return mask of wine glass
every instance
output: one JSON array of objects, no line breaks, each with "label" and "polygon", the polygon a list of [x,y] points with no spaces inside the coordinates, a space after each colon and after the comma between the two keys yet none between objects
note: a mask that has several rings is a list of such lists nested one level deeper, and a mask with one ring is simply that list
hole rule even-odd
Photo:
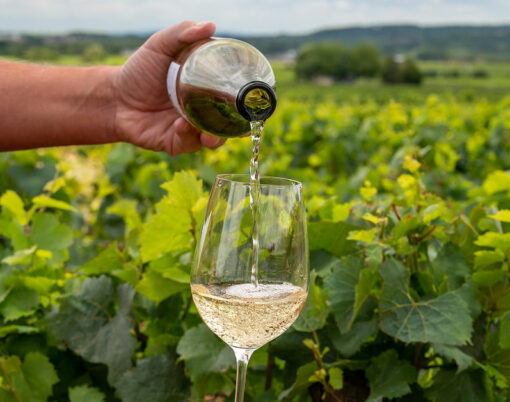
[{"label": "wine glass", "polygon": [[[250,175],[217,175],[209,200],[191,274],[191,288],[194,302],[203,320],[211,330],[233,349],[237,360],[236,402],[243,402],[248,361],[254,351],[285,332],[297,318],[306,300],[308,284],[308,250],[305,213],[301,183],[293,180],[271,177],[261,177],[258,216],[258,225],[253,225],[253,214],[250,205]],[[253,228],[258,226],[258,267],[252,278],[253,246]]]}]

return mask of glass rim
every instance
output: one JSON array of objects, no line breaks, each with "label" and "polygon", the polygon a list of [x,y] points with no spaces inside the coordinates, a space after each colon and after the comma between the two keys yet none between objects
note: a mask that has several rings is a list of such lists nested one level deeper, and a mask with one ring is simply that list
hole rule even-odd
[{"label": "glass rim", "polygon": [[[260,176],[261,186],[283,186],[281,185],[290,186],[301,186],[302,188],[302,183],[296,180],[281,177],[271,176]],[[244,184],[249,185],[250,174],[220,174],[216,176],[216,180],[229,182],[237,184]],[[273,183],[264,183],[263,181],[269,179],[271,181],[276,181]]]}]

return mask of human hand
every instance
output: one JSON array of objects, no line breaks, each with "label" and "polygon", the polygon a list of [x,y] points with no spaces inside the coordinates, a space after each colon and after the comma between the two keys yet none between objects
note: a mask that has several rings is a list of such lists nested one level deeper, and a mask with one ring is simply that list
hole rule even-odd
[{"label": "human hand", "polygon": [[204,133],[192,126],[174,109],[167,92],[166,85],[166,79],[169,66],[171,62],[181,49],[191,43],[210,37],[215,31],[215,25],[211,22],[197,23],[187,21],[158,32],[153,35],[132,55],[120,69],[115,77],[115,83],[117,103],[115,121],[116,134],[121,141],[126,141],[147,149],[166,152],[171,156],[198,151],[203,146],[214,149],[223,144],[225,140]]}]

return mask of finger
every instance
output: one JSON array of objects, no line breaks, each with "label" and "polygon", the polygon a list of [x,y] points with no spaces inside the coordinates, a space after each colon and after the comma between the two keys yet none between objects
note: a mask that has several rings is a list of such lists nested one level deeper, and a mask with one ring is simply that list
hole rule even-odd
[{"label": "finger", "polygon": [[184,21],[184,22],[160,31],[154,34],[145,42],[144,46],[152,50],[170,57],[175,56],[183,47],[192,42],[210,37],[215,31],[215,26],[213,22],[197,23],[190,21]]},{"label": "finger", "polygon": [[192,153],[201,149],[202,145],[200,141],[200,133],[197,129],[193,127],[182,118],[178,118],[172,126],[171,130],[168,135],[165,145],[165,150],[169,155],[174,156],[184,153]]},{"label": "finger", "polygon": [[204,146],[211,149],[215,149],[224,144],[226,140],[225,138],[221,138],[212,136],[208,134],[202,132],[200,136],[200,140],[203,146]]},{"label": "finger", "polygon": [[179,38],[178,39],[182,42],[186,43],[190,43],[211,37],[215,33],[216,27],[213,22],[200,22],[188,28],[179,34]]}]

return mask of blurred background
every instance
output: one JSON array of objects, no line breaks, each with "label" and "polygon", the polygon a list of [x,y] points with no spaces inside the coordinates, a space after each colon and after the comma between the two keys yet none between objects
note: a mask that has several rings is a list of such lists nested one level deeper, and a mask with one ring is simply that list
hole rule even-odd
[{"label": "blurred background", "polygon": [[[272,63],[277,79],[278,108],[265,125],[260,154],[260,173],[303,181],[309,222],[311,282],[309,301],[294,328],[254,354],[248,375],[247,401],[359,401],[372,400],[473,402],[510,400],[510,255],[509,251],[510,161],[510,2],[505,0],[257,0],[0,0],[0,59],[77,66],[105,64],[120,65],[154,32],[184,20],[215,21],[218,35],[239,38],[259,48]],[[248,173],[251,154],[250,138],[231,139],[219,149],[172,157],[122,143],[99,146],[50,148],[0,154],[0,401],[124,402],[231,401],[235,375],[233,355],[202,323],[189,293],[189,270],[209,192],[217,173]],[[396,259],[394,275],[383,289],[380,266],[384,259]],[[444,321],[423,306],[435,305]],[[401,307],[412,301],[413,311],[402,313]],[[416,331],[403,330],[413,319]]]}]

